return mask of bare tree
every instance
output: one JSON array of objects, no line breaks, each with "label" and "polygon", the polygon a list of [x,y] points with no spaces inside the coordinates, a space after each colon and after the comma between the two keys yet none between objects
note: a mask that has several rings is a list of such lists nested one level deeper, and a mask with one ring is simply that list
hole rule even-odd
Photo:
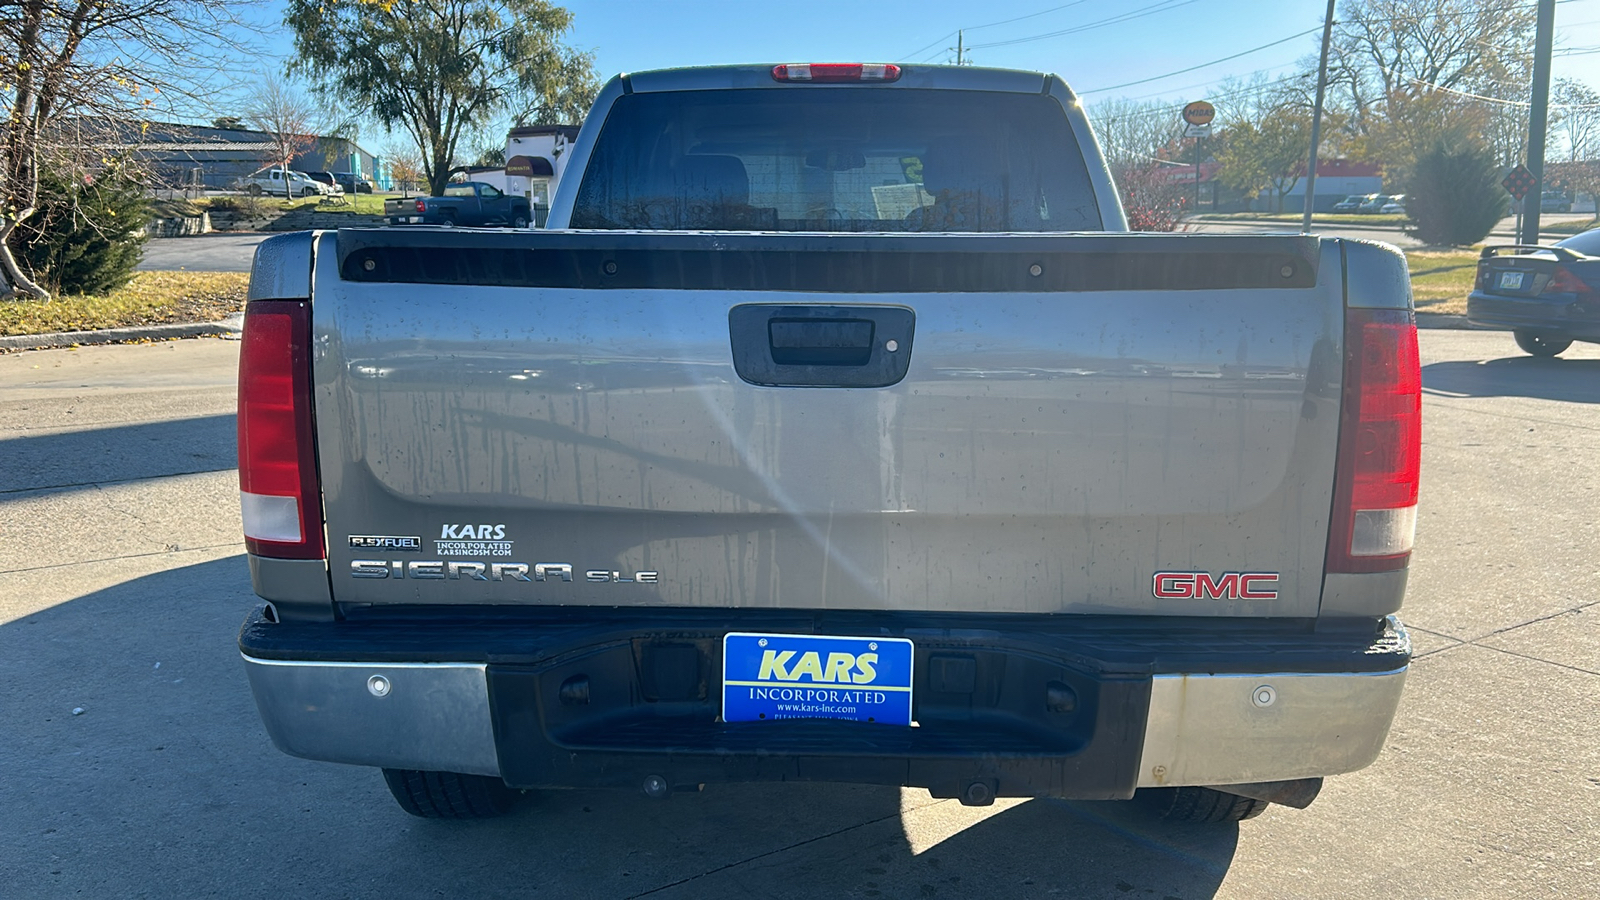
[{"label": "bare tree", "polygon": [[384,162],[394,188],[406,194],[420,189],[427,181],[421,154],[415,145],[404,141],[391,139],[381,151]]},{"label": "bare tree", "polygon": [[1112,168],[1142,167],[1150,163],[1182,133],[1181,106],[1162,101],[1141,102],[1119,98],[1096,103],[1087,111],[1098,142]]},{"label": "bare tree", "polygon": [[1568,78],[1556,79],[1551,120],[1559,125],[1559,132],[1567,144],[1567,161],[1576,162],[1591,159],[1600,153],[1600,93],[1581,82]]},{"label": "bare tree", "polygon": [[1504,165],[1520,160],[1527,129],[1525,97],[1531,75],[1535,6],[1503,0],[1356,0],[1341,7],[1330,57],[1331,107],[1345,112],[1352,136],[1363,138],[1368,155],[1384,161],[1387,173],[1403,181],[1416,159],[1440,140],[1466,139],[1486,145]]},{"label": "bare tree", "polygon": [[216,82],[250,50],[244,44],[256,31],[242,18],[254,0],[0,0],[0,98],[7,116],[0,124],[0,300],[21,297],[48,298],[48,292],[20,268],[9,244],[19,225],[38,212],[40,174],[47,169],[90,176],[113,145],[135,143],[149,117],[193,102],[193,110],[219,86]]},{"label": "bare tree", "polygon": [[292,160],[313,148],[318,140],[316,133],[320,124],[319,107],[303,94],[276,77],[268,77],[252,92],[245,111],[248,125],[267,134],[271,164],[281,166],[284,174],[283,184],[286,197],[293,197],[288,175]]}]

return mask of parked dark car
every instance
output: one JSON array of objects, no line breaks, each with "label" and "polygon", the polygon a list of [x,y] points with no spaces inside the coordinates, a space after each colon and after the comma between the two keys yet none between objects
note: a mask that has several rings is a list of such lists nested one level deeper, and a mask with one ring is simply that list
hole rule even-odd
[{"label": "parked dark car", "polygon": [[528,228],[532,220],[530,204],[526,197],[506,194],[494,186],[480,182],[449,183],[442,196],[385,200],[385,213],[391,225],[422,224],[453,226],[490,226],[501,225],[516,228]]},{"label": "parked dark car", "polygon": [[1379,214],[1384,207],[1395,200],[1395,195],[1371,194],[1358,207],[1357,212],[1364,214]]},{"label": "parked dark car", "polygon": [[333,172],[331,177],[348,193],[373,193],[374,188],[372,182],[357,174],[349,172]]},{"label": "parked dark car", "polygon": [[1332,207],[1332,211],[1337,212],[1355,212],[1360,209],[1363,203],[1370,199],[1376,198],[1378,195],[1373,194],[1369,195],[1350,195],[1338,202]]},{"label": "parked dark car", "polygon": [[1477,268],[1475,287],[1468,299],[1468,320],[1475,324],[1512,329],[1518,346],[1531,355],[1549,357],[1565,351],[1574,341],[1600,342],[1600,230],[1590,230],[1547,246],[1495,245],[1485,247]]}]

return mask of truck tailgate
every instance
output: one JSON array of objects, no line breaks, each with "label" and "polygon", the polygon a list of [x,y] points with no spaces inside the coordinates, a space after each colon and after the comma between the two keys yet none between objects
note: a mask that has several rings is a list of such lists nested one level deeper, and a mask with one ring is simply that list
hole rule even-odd
[{"label": "truck tailgate", "polygon": [[[343,603],[472,603],[1313,617],[1320,597],[1338,425],[1344,290],[1339,242],[1292,236],[730,234],[591,232],[480,234],[348,230],[319,236],[314,265],[315,416],[334,598]],[[736,370],[736,354],[780,354],[790,336],[814,353],[844,353],[830,366],[807,357],[802,385]],[[901,365],[904,377],[885,387],[850,386],[851,355],[857,334],[869,335],[873,364]]]}]

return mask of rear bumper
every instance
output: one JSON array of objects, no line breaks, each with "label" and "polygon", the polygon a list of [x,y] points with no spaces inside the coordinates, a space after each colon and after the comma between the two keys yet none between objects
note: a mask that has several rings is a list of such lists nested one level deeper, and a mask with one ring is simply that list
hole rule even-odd
[{"label": "rear bumper", "polygon": [[1527,330],[1549,335],[1562,335],[1584,340],[1600,339],[1600,310],[1589,310],[1570,299],[1506,298],[1475,291],[1469,294],[1467,318],[1470,324],[1515,330]]},{"label": "rear bumper", "polygon": [[279,624],[254,614],[239,639],[255,699],[274,744],[290,755],[335,762],[499,776],[514,787],[638,787],[647,776],[661,776],[674,786],[743,781],[827,781],[924,787],[937,796],[958,796],[979,781],[995,796],[1126,798],[1138,787],[1278,781],[1351,772],[1375,760],[1395,714],[1411,649],[1404,630],[1391,618],[1362,633],[1323,634],[1262,622],[1228,628],[1192,620],[1071,622],[1001,631],[988,621],[888,627],[777,616],[736,623],[738,629],[907,636],[917,643],[915,728],[827,721],[720,722],[720,634],[737,628],[656,610],[657,622],[607,620],[587,613],[540,617]]}]

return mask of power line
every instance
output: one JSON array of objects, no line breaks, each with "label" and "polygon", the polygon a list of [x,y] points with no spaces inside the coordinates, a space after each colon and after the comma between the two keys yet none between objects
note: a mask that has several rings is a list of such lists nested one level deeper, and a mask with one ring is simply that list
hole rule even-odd
[{"label": "power line", "polygon": [[924,46],[902,56],[902,60],[908,59],[946,41],[951,37],[956,36],[959,31],[973,31],[1012,23],[1044,15],[1074,6],[1080,5],[1089,0],[1071,0],[1073,1],[1032,13],[1004,20],[958,29],[947,34]]},{"label": "power line", "polygon": [[1013,45],[1049,39],[1081,32],[1145,17],[1194,3],[1199,0],[1160,0],[1153,4],[1093,22],[1048,33],[975,45],[972,49],[981,49]]},{"label": "power line", "polygon": [[1233,60],[1322,30],[1320,25],[1272,42],[1221,58],[1160,75],[1115,85],[1078,92],[1079,96],[1094,93],[1098,93],[1151,82]]}]

